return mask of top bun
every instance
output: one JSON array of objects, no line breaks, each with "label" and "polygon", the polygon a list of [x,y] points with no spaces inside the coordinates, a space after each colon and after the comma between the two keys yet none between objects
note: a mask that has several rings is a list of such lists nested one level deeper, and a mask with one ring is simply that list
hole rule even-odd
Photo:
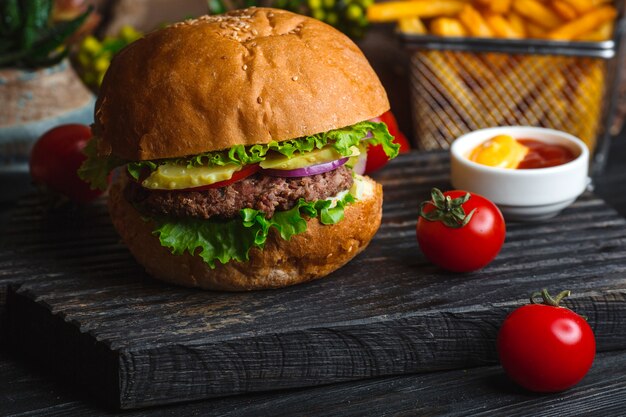
[{"label": "top bun", "polygon": [[347,126],[378,116],[390,108],[386,93],[364,55],[350,39],[335,29],[317,20],[282,10],[263,8],[251,8],[214,16],[206,16],[176,24],[149,34],[128,46],[113,59],[104,79],[96,105],[94,132],[101,137],[98,151],[130,160],[145,160],[180,157],[242,145],[260,144],[291,139]]}]

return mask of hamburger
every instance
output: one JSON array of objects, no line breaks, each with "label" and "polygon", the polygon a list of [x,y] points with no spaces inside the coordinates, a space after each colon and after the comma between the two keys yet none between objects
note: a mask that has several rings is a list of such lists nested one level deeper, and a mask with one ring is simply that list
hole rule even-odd
[{"label": "hamburger", "polygon": [[380,144],[391,158],[399,149],[384,124],[367,121],[390,109],[385,90],[364,56],[348,37],[320,21],[281,10],[253,8],[178,23],[151,33],[128,46],[114,57],[102,83],[95,110],[93,137],[86,149],[87,159],[78,173],[95,187],[106,187],[109,174],[118,167],[109,194],[109,211],[114,226],[138,262],[155,278],[176,284],[219,290],[250,290],[282,287],[326,276],[353,258],[367,246],[381,223],[382,186],[358,173],[368,146]]}]

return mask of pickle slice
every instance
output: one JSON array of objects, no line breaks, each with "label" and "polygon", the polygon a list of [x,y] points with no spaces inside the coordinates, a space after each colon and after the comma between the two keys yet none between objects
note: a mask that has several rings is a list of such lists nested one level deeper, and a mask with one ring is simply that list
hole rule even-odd
[{"label": "pickle slice", "polygon": [[260,163],[261,168],[266,169],[291,170],[297,169],[332,161],[346,157],[358,156],[360,153],[358,146],[351,146],[351,155],[342,155],[332,147],[327,146],[321,149],[317,149],[312,151],[296,155],[290,158],[278,153],[268,155],[266,159]]},{"label": "pickle slice", "polygon": [[213,184],[219,182],[229,180],[235,172],[241,170],[241,166],[230,164],[222,166],[206,167],[191,167],[175,164],[166,163],[160,166],[147,178],[142,182],[142,186],[149,189],[158,189],[173,190],[190,188]]}]

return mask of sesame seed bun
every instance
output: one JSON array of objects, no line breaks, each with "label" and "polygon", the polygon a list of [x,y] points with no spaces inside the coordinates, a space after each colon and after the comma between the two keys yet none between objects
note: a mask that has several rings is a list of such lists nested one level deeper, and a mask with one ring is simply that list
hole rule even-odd
[{"label": "sesame seed bun", "polygon": [[207,16],[177,24],[151,33],[128,46],[114,58],[104,79],[96,106],[94,132],[101,138],[98,151],[130,160],[147,160],[188,156],[208,151],[227,149],[235,145],[253,145],[286,140],[351,125],[380,115],[390,108],[386,93],[363,54],[351,40],[333,28],[317,20],[285,11],[265,8],[252,8],[217,16]]}]

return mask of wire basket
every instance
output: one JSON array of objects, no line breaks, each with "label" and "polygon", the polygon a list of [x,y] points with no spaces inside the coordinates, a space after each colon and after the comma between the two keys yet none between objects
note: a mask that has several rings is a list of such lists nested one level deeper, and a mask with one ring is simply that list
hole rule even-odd
[{"label": "wire basket", "polygon": [[621,20],[616,28],[614,40],[593,43],[566,43],[554,41],[531,40],[477,39],[449,39],[430,36],[401,35],[405,45],[411,49],[410,72],[412,119],[418,148],[425,150],[446,149],[460,135],[477,129],[507,125],[519,125],[548,127],[568,132],[582,139],[596,156],[594,169],[602,169],[608,148],[608,138],[614,113],[616,90],[615,64],[622,53],[620,40],[624,24]]}]

